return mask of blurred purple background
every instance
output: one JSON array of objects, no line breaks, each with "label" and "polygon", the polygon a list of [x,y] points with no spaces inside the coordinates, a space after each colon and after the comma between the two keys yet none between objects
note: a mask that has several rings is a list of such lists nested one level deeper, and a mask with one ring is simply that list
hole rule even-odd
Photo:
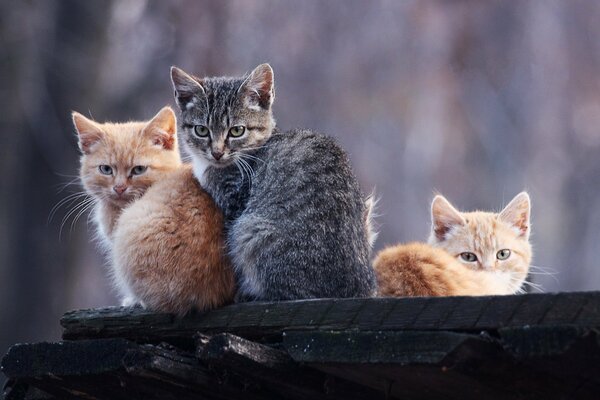
[{"label": "blurred purple background", "polygon": [[61,184],[77,178],[78,154],[69,112],[74,109],[100,120],[148,119],[164,104],[173,104],[169,67],[174,64],[198,75],[239,75],[266,61],[274,67],[276,87],[275,112],[280,128],[307,127],[336,136],[349,153],[365,193],[375,188],[380,197],[380,236],[376,248],[402,241],[426,239],[429,228],[429,203],[435,190],[444,193],[459,209],[499,209],[523,188],[529,190],[533,200],[534,264],[557,271],[555,277],[534,275],[532,279],[550,292],[600,289],[600,60],[600,2],[592,0],[468,1],[254,1],[248,0],[226,1],[1,1],[0,5],[0,172],[0,353],[15,342],[59,339],[59,316],[68,309],[117,304],[102,259],[92,242],[85,215],[74,225],[69,217],[59,231],[70,207],[62,207],[48,224],[51,208],[78,186],[68,186],[60,193]]}]

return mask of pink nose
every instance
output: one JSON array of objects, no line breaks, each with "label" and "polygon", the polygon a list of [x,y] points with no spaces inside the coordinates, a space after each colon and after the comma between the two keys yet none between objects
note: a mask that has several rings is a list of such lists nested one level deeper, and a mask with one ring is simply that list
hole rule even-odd
[{"label": "pink nose", "polygon": [[113,189],[118,195],[122,195],[127,189],[127,186],[125,185],[116,185],[118,186],[114,186]]},{"label": "pink nose", "polygon": [[211,151],[212,156],[217,160],[221,159],[224,153],[221,151],[213,151],[215,150]]}]

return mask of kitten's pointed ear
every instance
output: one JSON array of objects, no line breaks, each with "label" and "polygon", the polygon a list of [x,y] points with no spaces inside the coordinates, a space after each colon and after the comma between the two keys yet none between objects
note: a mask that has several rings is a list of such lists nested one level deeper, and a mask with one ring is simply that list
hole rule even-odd
[{"label": "kitten's pointed ear", "polygon": [[433,234],[438,241],[443,241],[446,237],[447,233],[454,227],[459,225],[463,225],[465,221],[460,212],[454,208],[446,198],[438,194],[433,200],[431,208]]},{"label": "kitten's pointed ear", "polygon": [[179,107],[183,110],[187,108],[189,104],[194,104],[194,101],[205,96],[205,92],[201,80],[198,79],[178,68],[172,65],[171,70],[171,78],[175,93],[175,99]]},{"label": "kitten's pointed ear", "polygon": [[94,144],[95,144],[103,138],[104,133],[99,124],[89,119],[77,112],[73,111],[72,116],[73,122],[78,135],[78,142],[80,150],[85,154],[89,154]]},{"label": "kitten's pointed ear", "polygon": [[520,237],[528,239],[530,234],[530,217],[531,203],[530,198],[527,192],[521,192],[503,209],[499,215],[499,219],[509,224],[515,228]]},{"label": "kitten's pointed ear", "polygon": [[268,110],[271,106],[274,100],[274,75],[273,70],[270,65],[265,63],[256,67],[240,87],[240,94],[246,107],[253,109],[261,109]]},{"label": "kitten's pointed ear", "polygon": [[143,130],[143,134],[148,136],[154,145],[159,145],[167,150],[171,150],[175,148],[176,144],[177,123],[175,114],[171,107],[166,106],[159,111],[146,126]]}]

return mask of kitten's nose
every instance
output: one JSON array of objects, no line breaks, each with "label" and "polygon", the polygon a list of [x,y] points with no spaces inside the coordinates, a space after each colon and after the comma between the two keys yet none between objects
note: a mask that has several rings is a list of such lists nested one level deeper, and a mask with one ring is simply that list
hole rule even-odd
[{"label": "kitten's nose", "polygon": [[211,153],[213,157],[217,160],[221,159],[224,154],[223,151],[219,151],[211,150]]},{"label": "kitten's nose", "polygon": [[127,186],[125,185],[117,185],[113,187],[113,189],[118,195],[122,195],[127,189]]}]

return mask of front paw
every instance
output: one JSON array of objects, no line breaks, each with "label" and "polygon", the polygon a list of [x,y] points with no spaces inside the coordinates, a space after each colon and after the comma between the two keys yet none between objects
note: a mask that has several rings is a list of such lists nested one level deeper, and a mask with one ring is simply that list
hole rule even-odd
[{"label": "front paw", "polygon": [[145,308],[144,304],[140,301],[136,299],[133,297],[127,297],[122,300],[121,305],[121,306],[126,307]]}]

